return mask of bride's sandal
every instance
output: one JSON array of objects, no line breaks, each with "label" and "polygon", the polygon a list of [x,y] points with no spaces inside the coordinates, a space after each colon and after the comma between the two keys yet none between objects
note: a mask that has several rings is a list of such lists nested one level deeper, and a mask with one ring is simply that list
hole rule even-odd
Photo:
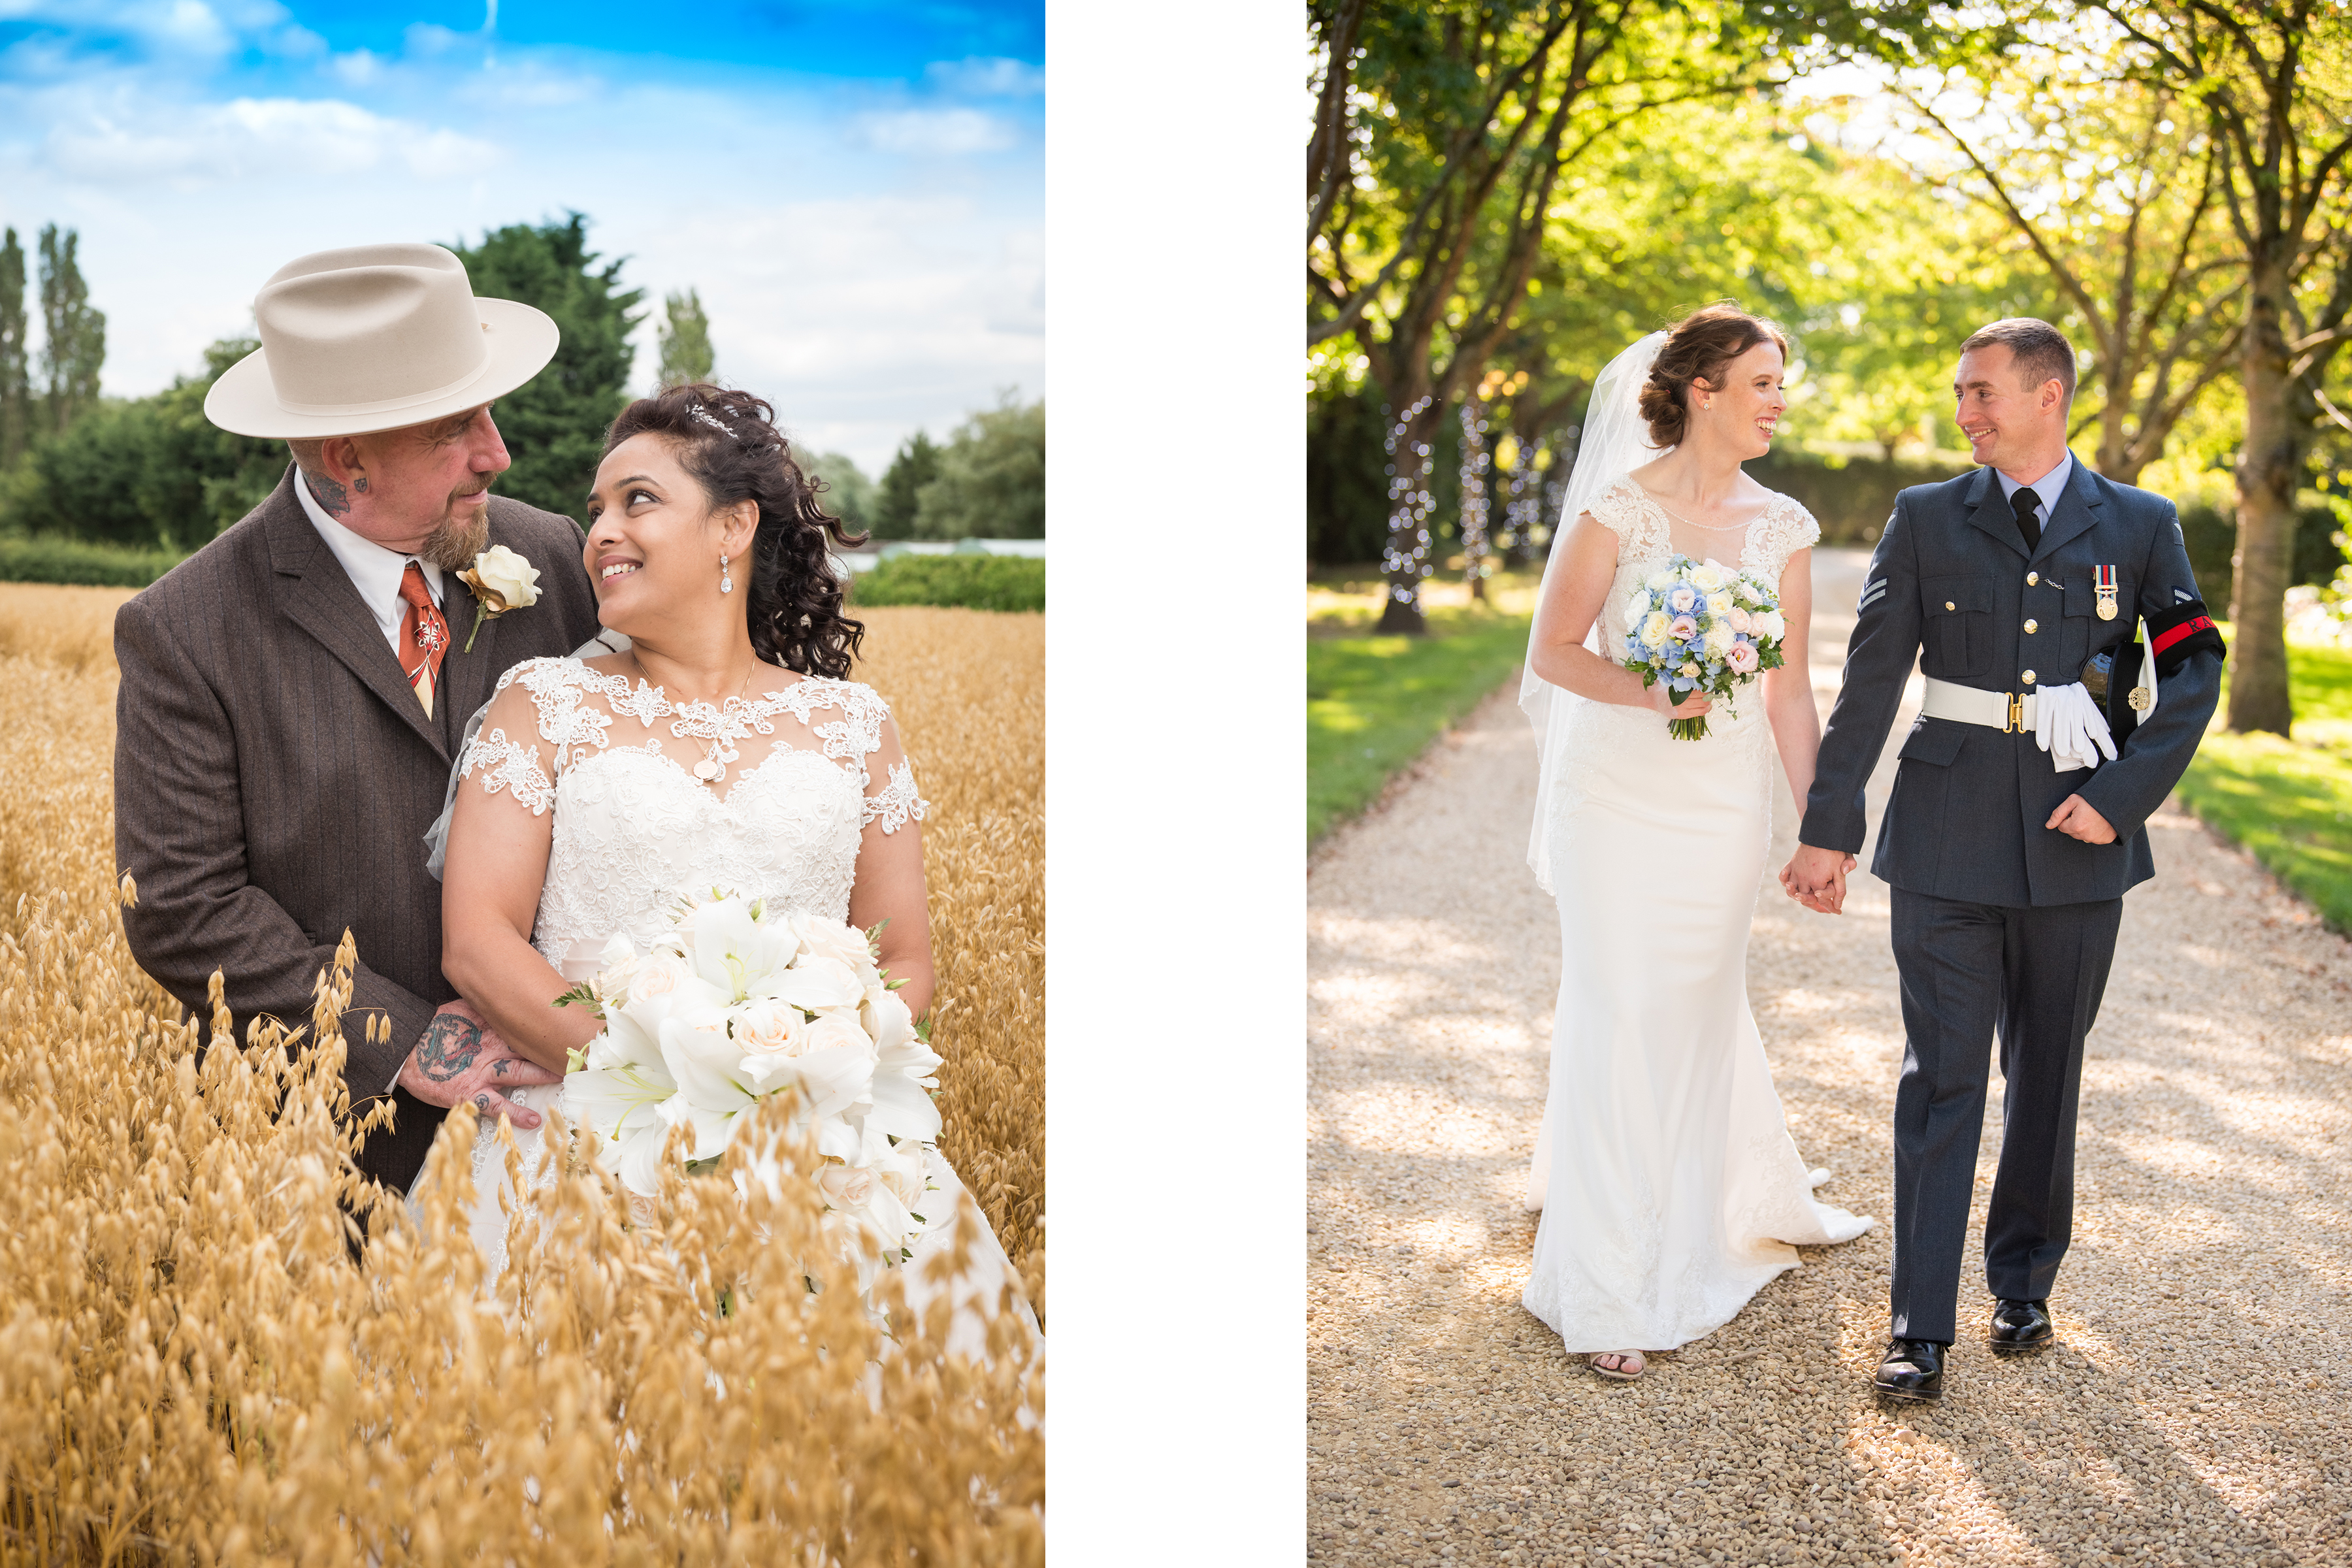
[{"label": "bride's sandal", "polygon": [[[1612,1352],[1597,1352],[1589,1357],[1590,1366],[1599,1374],[1614,1380],[1630,1381],[1637,1379],[1646,1368],[1646,1358],[1638,1350]],[[1614,1362],[1614,1366],[1604,1363]]]}]

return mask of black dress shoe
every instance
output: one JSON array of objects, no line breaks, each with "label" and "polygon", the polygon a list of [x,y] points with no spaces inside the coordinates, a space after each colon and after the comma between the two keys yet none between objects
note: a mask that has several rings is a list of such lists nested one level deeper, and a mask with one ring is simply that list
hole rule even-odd
[{"label": "black dress shoe", "polygon": [[1893,1338],[1874,1380],[1875,1390],[1892,1398],[1920,1402],[1937,1402],[1942,1394],[1944,1344],[1932,1341]]},{"label": "black dress shoe", "polygon": [[2045,1301],[2000,1299],[1991,1318],[1990,1334],[1991,1347],[1999,1353],[2009,1353],[2035,1350],[2052,1342],[2054,1333]]}]

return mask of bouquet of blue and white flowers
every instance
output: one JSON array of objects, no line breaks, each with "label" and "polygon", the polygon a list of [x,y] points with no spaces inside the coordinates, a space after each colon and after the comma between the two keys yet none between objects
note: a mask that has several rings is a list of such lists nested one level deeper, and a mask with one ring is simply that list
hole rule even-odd
[{"label": "bouquet of blue and white flowers", "polygon": [[[1623,615],[1629,651],[1624,667],[1642,675],[1645,688],[1666,680],[1674,705],[1680,706],[1694,690],[1725,700],[1761,671],[1781,667],[1786,625],[1771,585],[1756,575],[1677,554],[1631,594]],[[1708,733],[1706,719],[1670,719],[1670,732],[1678,739],[1699,740]]]}]

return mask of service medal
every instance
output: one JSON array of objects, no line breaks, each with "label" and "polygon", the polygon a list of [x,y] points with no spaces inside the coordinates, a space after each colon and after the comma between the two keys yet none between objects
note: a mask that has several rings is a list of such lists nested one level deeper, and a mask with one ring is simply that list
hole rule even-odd
[{"label": "service medal", "polygon": [[2095,613],[2101,620],[2113,620],[2118,616],[2116,570],[2114,565],[2099,565],[2095,568],[2096,595]]},{"label": "service medal", "polygon": [[2153,705],[2153,698],[2148,689],[2143,686],[2132,688],[2126,699],[2128,704],[2135,711],[2145,712]]}]

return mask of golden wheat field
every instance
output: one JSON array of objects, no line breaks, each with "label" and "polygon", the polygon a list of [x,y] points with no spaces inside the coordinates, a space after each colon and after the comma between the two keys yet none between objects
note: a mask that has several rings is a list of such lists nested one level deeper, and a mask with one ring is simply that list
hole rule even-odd
[{"label": "golden wheat field", "polygon": [[[364,1211],[370,1199],[349,1165],[337,1018],[348,972],[326,973],[302,1048],[228,1037],[225,1016],[190,1019],[131,963],[120,927],[110,825],[114,679],[108,629],[121,591],[0,585],[0,675],[31,721],[0,765],[0,1563],[1033,1563],[1042,1562],[1044,1368],[1027,1330],[1005,1302],[982,1365],[943,1354],[944,1303],[924,1322],[898,1310],[886,1345],[840,1265],[819,1262],[816,1200],[803,1188],[740,1200],[722,1177],[673,1180],[649,1222],[592,1173],[544,1188],[513,1220],[555,1237],[492,1282],[464,1230],[472,1122],[456,1114],[434,1152],[421,1219],[377,1212],[362,1265],[351,1262],[338,1199]],[[939,981],[943,1144],[1043,1308],[1043,617],[877,607],[860,674],[889,700],[934,815],[924,826]]]}]

